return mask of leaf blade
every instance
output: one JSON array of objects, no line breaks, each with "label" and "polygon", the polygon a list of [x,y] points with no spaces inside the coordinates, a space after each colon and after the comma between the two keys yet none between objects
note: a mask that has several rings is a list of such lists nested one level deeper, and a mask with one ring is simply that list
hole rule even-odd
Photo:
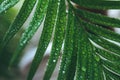
[{"label": "leaf blade", "polygon": [[[20,54],[24,48],[30,40],[35,33],[42,23],[46,13],[47,6],[47,2],[44,4],[40,3],[42,2],[40,0],[37,5],[37,7],[34,15],[32,21],[31,21],[29,26],[23,34],[20,40],[16,50],[15,51],[15,52],[10,62],[10,66],[12,66],[12,64],[17,63],[18,63],[19,59],[17,62],[18,57],[22,55],[23,54]],[[43,9],[40,9],[41,8]]]},{"label": "leaf blade", "polygon": [[61,50],[64,38],[64,30],[66,26],[66,11],[65,13],[66,9],[64,8],[66,8],[64,0],[61,0],[60,2],[58,14],[57,21],[55,29],[54,37],[53,41],[52,50],[50,54],[50,56],[46,70],[44,75],[44,79],[42,80],[49,80],[53,72],[57,62],[60,55],[60,50]]},{"label": "leaf blade", "polygon": [[76,3],[81,7],[91,9],[100,9],[104,10],[111,9],[119,9],[120,8],[119,4],[120,6],[120,1],[102,1],[104,0],[98,1],[99,0],[95,1],[97,0],[92,1],[88,0],[84,1],[86,0],[79,0],[79,2],[72,0]]},{"label": "leaf blade", "polygon": [[[25,0],[25,2],[24,2],[22,7],[19,12],[14,21],[10,26],[3,39],[1,43],[3,48],[5,46],[7,45],[7,44],[14,36],[19,30],[22,26],[26,20],[27,18],[30,14],[36,2],[36,0]],[[31,5],[28,5],[29,4]],[[29,9],[28,10],[28,8],[29,8]],[[25,14],[26,14],[26,15],[25,16]]]},{"label": "leaf blade", "polygon": [[98,14],[91,12],[79,9],[79,11],[77,8],[76,12],[79,13],[77,14],[88,20],[91,22],[95,23],[96,24],[107,26],[112,27],[120,27],[120,23],[119,25],[120,21],[120,20],[115,18],[111,18],[100,14]]},{"label": "leaf blade", "polygon": [[[47,10],[47,12],[45,20],[43,29],[42,34],[39,41],[39,45],[36,53],[31,66],[30,71],[28,75],[28,76],[27,80],[32,80],[33,77],[36,71],[38,66],[39,66],[39,64],[41,61],[45,52],[45,50],[46,50],[49,43],[52,35],[53,29],[56,23],[57,12],[58,4],[56,4],[57,2],[57,0],[56,1],[50,0],[51,1],[47,0],[49,2]],[[44,4],[44,1],[43,2]]]},{"label": "leaf blade", "polygon": [[0,2],[0,13],[1,13],[15,5],[18,1],[19,3],[19,0],[6,0],[2,1],[2,0]]},{"label": "leaf blade", "polygon": [[66,67],[70,66],[71,59],[73,48],[72,50],[73,44],[73,40],[74,26],[74,17],[71,11],[71,8],[68,13],[68,19],[66,31],[66,35],[65,40],[64,49],[63,53],[62,60],[59,73],[58,78],[58,80],[63,80],[67,78],[67,76],[68,72],[67,74],[68,68]]}]

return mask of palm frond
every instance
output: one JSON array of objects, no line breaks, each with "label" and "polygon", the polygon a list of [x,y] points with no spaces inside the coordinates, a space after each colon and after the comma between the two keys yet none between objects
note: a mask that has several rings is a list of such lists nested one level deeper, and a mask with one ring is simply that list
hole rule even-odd
[{"label": "palm frond", "polygon": [[[25,0],[23,5],[17,16],[6,33],[4,37],[0,46],[2,50],[5,47],[18,31],[24,23],[29,16],[34,7],[35,9],[34,16],[33,16],[31,21],[28,27],[23,34],[21,38],[10,62],[10,67],[15,64],[18,63],[18,59],[22,56],[21,52],[33,36],[42,23],[43,23],[43,28],[42,33],[40,37],[39,44],[34,58],[32,62],[31,67],[28,74],[27,80],[32,80],[38,67],[51,40],[52,38],[52,48],[49,59],[47,65],[43,80],[50,80],[51,77],[60,56],[62,57],[62,59],[58,76],[57,80],[119,80],[120,78],[120,62],[119,64],[120,56],[120,44],[119,46],[120,40],[120,34],[114,32],[114,31],[107,29],[109,28],[120,27],[120,21],[119,19],[111,18],[101,14],[92,12],[91,9],[98,10],[119,9],[120,9],[120,1],[116,1],[92,0],[94,1],[88,0],[36,0]],[[6,0],[4,1],[0,0],[1,5],[0,6],[0,13],[1,13],[14,5],[19,1],[17,0]],[[6,3],[4,2],[7,1]]]}]

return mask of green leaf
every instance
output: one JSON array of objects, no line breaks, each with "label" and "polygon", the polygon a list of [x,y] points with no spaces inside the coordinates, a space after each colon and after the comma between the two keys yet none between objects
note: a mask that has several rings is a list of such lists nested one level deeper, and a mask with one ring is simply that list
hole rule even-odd
[{"label": "green leaf", "polygon": [[120,1],[106,1],[100,0],[102,1],[96,0],[91,0],[93,1],[89,0],[79,0],[79,2],[74,0],[72,1],[76,3],[81,7],[79,8],[90,9],[100,9],[104,10],[111,9],[120,9],[120,7],[119,4],[120,6]]},{"label": "green leaf", "polygon": [[88,30],[89,30],[98,35],[110,40],[120,43],[120,39],[118,38],[120,38],[120,34],[118,34],[114,32],[107,29],[103,28],[100,26],[92,24],[89,24],[88,22],[87,26],[85,22],[85,24],[86,26]]},{"label": "green leaf", "polygon": [[19,59],[17,58],[23,54],[20,54],[26,45],[35,33],[43,21],[43,20],[45,16],[46,11],[48,3],[46,2],[47,3],[42,3],[40,0],[37,5],[37,7],[35,13],[31,22],[30,23],[29,27],[28,28],[23,34],[20,40],[17,48],[14,54],[10,63],[10,66],[15,63],[17,63],[19,62],[15,59]]},{"label": "green leaf", "polygon": [[[88,23],[84,21],[81,21],[82,24],[86,27],[87,27],[88,33],[90,33],[90,36],[89,36],[91,40],[92,40],[96,43],[102,47],[106,48],[106,49],[114,52],[119,54],[119,49],[120,47],[117,45],[109,41],[107,41],[110,39],[116,41],[120,42],[119,41],[119,34],[114,33],[111,31],[109,31],[103,28],[101,28],[93,24]],[[106,36],[108,40],[105,39],[106,38]],[[111,36],[112,34],[112,38]],[[98,36],[95,36],[96,35]]]},{"label": "green leaf", "polygon": [[[57,19],[57,15],[58,3],[60,1],[56,1],[50,0],[51,1],[47,0],[49,1],[47,12],[47,14],[45,20],[43,29],[42,34],[40,38],[40,40],[38,48],[33,61],[32,63],[28,77],[28,79],[26,80],[32,80],[33,77],[39,65],[39,64],[41,61],[46,50],[52,36],[52,34],[54,27],[56,24],[57,20],[55,19]],[[47,1],[43,2],[45,1],[42,2],[44,3]]]},{"label": "green leaf", "polygon": [[103,37],[110,40],[115,41],[120,43],[120,39],[118,38],[120,38],[120,34],[118,34],[105,28],[102,26],[96,25],[89,22],[83,21],[82,20],[82,24],[86,27],[87,30],[95,34]]},{"label": "green leaf", "polygon": [[0,13],[1,13],[14,6],[19,0],[3,0],[5,1],[0,0]]},{"label": "green leaf", "polygon": [[[106,70],[111,71],[112,71],[114,75],[119,76],[118,80],[120,77],[120,64],[112,63],[107,61],[103,61],[103,66]],[[110,74],[108,73],[107,73],[108,75]],[[117,78],[117,77],[116,76],[116,78]]]},{"label": "green leaf", "polygon": [[50,80],[50,78],[55,68],[57,62],[60,55],[60,53],[62,46],[64,37],[64,33],[66,26],[66,11],[65,4],[64,0],[60,0],[60,3],[58,13],[57,22],[56,23],[54,37],[53,42],[52,49],[49,60],[47,65],[48,65],[46,69],[45,76],[44,74],[44,79],[42,80]]},{"label": "green leaf", "polygon": [[114,54],[119,55],[120,55],[119,50],[120,52],[120,46],[117,45],[113,43],[108,41],[109,40],[104,39],[104,38],[93,35],[91,35],[90,38],[91,40],[100,46],[104,48],[109,51],[114,52]]},{"label": "green leaf", "polygon": [[[120,71],[119,70],[120,69],[120,64],[118,62],[120,58],[120,56],[115,55],[114,53],[111,53],[106,51],[102,49],[98,49],[97,47],[96,50],[98,56],[99,55],[101,59],[102,65],[104,69],[103,70],[105,70],[106,75],[110,75],[106,77],[109,77],[112,76],[112,78],[114,78],[114,79],[118,80],[120,76]],[[111,73],[113,74],[111,75]],[[112,76],[112,75],[114,75]],[[112,72],[111,71],[112,71]],[[114,77],[113,77],[114,76]],[[116,76],[116,77],[115,77]]]},{"label": "green leaf", "polygon": [[[84,29],[84,25],[80,23],[79,24],[80,29],[79,27],[79,34],[78,32],[79,36],[78,40],[79,38],[78,49],[77,59],[77,63],[76,78],[75,76],[76,80],[83,80],[87,79],[90,80],[94,80],[96,78],[95,75],[95,68],[98,68],[94,66],[96,66],[96,63],[95,63],[93,55],[94,55],[93,47],[90,42],[86,33],[86,30]],[[97,71],[96,74],[98,73]],[[98,75],[97,76],[98,78]]]},{"label": "green leaf", "polygon": [[[79,21],[82,26],[83,26],[85,30],[84,32],[87,32],[88,36],[88,38],[94,42],[101,47],[105,49],[101,50],[98,50],[97,48],[97,54],[98,55],[94,54],[94,57],[97,57],[95,58],[98,62],[96,63],[101,62],[102,62],[101,65],[105,65],[100,69],[103,71],[104,66],[108,68],[107,71],[111,71],[113,75],[114,75],[118,76],[120,73],[119,69],[120,65],[117,61],[120,59],[119,53],[120,47],[112,42],[109,41],[109,39],[108,40],[102,36],[106,36],[105,35],[107,32],[110,33],[106,35],[108,39],[109,38],[111,39],[115,38],[113,37],[110,38],[110,34],[114,35],[119,35],[117,34],[116,34],[111,31],[106,30],[107,29],[102,28],[99,26],[93,25],[95,24],[88,23],[79,19],[81,21]],[[105,72],[103,73],[107,74],[105,76],[106,79],[110,79],[110,76],[108,76],[109,74]],[[115,40],[119,41],[117,36],[115,39]],[[120,78],[116,77],[113,79],[117,79],[116,80]],[[101,76],[100,80],[103,78]],[[80,49],[82,50],[82,46]],[[83,42],[82,40],[81,45]],[[83,33],[82,31],[81,35]],[[90,79],[94,80],[91,78],[90,78]],[[99,67],[94,67],[97,68]],[[78,74],[81,75],[83,74]],[[93,77],[96,78],[95,76]],[[85,79],[84,77],[83,80]],[[106,33],[104,32],[106,31]],[[86,45],[85,43],[84,45]],[[89,50],[88,52],[90,52]],[[96,64],[95,62],[94,64]],[[94,79],[96,80],[98,79]],[[98,73],[97,74],[98,76]]]},{"label": "green leaf", "polygon": [[78,44],[79,33],[78,35],[79,31],[79,26],[78,26],[76,18],[74,20],[74,26],[77,26],[75,27],[74,28],[73,41],[73,49],[72,53],[71,57],[72,55],[71,59],[70,66],[68,66],[69,71],[68,69],[67,74],[66,80],[74,80],[75,73],[76,71],[77,57],[78,50],[78,46],[79,42]]},{"label": "green leaf", "polygon": [[120,56],[116,55],[113,53],[107,52],[109,51],[102,50],[98,48],[95,48],[96,54],[98,56],[103,60],[106,61],[113,63],[117,63],[117,62],[120,58]]},{"label": "green leaf", "polygon": [[110,76],[115,80],[119,80],[120,76],[120,75],[110,69],[108,69],[110,68],[106,66],[102,66],[104,67],[103,71],[104,69],[105,74]]},{"label": "green leaf", "polygon": [[95,14],[97,13],[89,12],[84,10],[78,9],[80,10],[77,9],[76,11],[79,16],[93,23],[106,26],[113,27],[120,27],[120,20],[118,19],[108,17],[100,14]]},{"label": "green leaf", "polygon": [[[22,7],[19,12],[14,21],[9,28],[4,37],[1,43],[2,47],[6,46],[8,43],[14,36],[19,30],[22,26],[30,14],[36,2],[36,0],[25,0]],[[15,0],[11,0],[13,1]],[[28,4],[29,4],[29,5],[28,6]]]},{"label": "green leaf", "polygon": [[[35,11],[30,23],[28,27],[22,35],[14,54],[10,62],[10,66],[17,64],[22,55],[21,52],[40,26],[43,21],[44,23],[43,28],[39,43],[38,48],[35,55],[28,74],[27,80],[32,80],[38,67],[42,60],[45,52],[52,38],[53,42],[52,49],[48,62],[45,74],[43,80],[50,80],[52,74],[54,70],[60,55],[60,52],[62,52],[62,60],[57,80],[112,80],[119,80],[120,78],[120,62],[119,64],[120,56],[120,45],[117,44],[120,43],[120,34],[115,33],[115,32],[108,29],[106,28],[110,28],[119,27],[120,25],[120,20],[118,19],[112,18],[99,14],[92,12],[95,10],[99,10],[101,11],[111,9],[120,9],[120,1],[116,1],[94,0],[25,0],[23,5],[19,13],[15,19],[15,20],[11,25],[4,37],[1,44],[0,43],[1,50],[4,50],[4,47],[6,47],[8,43],[14,36],[25,22],[28,17],[33,9],[33,7]],[[17,3],[17,0],[0,0],[0,9],[1,13],[11,7]],[[65,10],[68,12],[66,16]],[[71,2],[75,2],[77,4],[75,4]],[[63,45],[63,50],[62,48]]]},{"label": "green leaf", "polygon": [[73,41],[74,27],[74,17],[72,11],[71,13],[71,9],[69,9],[68,14],[68,18],[66,32],[65,40],[63,53],[62,56],[62,60],[59,73],[58,78],[58,80],[66,80],[67,79],[67,75],[69,70],[68,67],[70,66],[71,62],[72,53],[73,49]]}]

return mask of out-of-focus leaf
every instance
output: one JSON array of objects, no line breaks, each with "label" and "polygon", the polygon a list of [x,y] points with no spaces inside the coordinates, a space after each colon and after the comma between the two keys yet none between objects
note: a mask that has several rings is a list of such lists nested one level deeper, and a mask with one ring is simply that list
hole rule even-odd
[{"label": "out-of-focus leaf", "polygon": [[10,66],[15,63],[15,64],[18,63],[18,60],[15,60],[19,58],[18,57],[22,55],[21,53],[25,46],[29,41],[35,33],[41,24],[45,16],[46,11],[48,3],[46,1],[46,3],[39,1],[37,5],[37,7],[35,13],[31,22],[30,23],[29,27],[28,28],[23,34],[20,40],[17,48],[11,60],[10,65]]},{"label": "out-of-focus leaf", "polygon": [[1,13],[14,6],[19,0],[3,0],[5,1],[0,0],[0,13]]},{"label": "out-of-focus leaf", "polygon": [[[1,43],[2,47],[6,46],[8,43],[14,36],[19,30],[22,26],[30,14],[36,2],[36,0],[25,0],[22,7],[19,12],[14,21],[9,28],[4,37]],[[15,0],[11,0],[13,1]],[[28,4],[29,4],[29,5],[28,6]]]}]

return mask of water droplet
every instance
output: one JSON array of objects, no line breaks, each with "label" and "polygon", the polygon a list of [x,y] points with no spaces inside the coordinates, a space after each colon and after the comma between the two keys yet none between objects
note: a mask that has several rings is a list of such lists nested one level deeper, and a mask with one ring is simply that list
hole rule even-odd
[{"label": "water droplet", "polygon": [[63,75],[65,72],[66,71],[62,71]]},{"label": "water droplet", "polygon": [[60,49],[56,48],[57,51]]},{"label": "water droplet", "polygon": [[56,60],[53,60],[53,62],[56,62]]},{"label": "water droplet", "polygon": [[99,56],[95,56],[96,61],[100,61],[100,57]]},{"label": "water droplet", "polygon": [[84,67],[82,67],[82,71],[84,71],[85,73],[86,69],[85,67]]}]

